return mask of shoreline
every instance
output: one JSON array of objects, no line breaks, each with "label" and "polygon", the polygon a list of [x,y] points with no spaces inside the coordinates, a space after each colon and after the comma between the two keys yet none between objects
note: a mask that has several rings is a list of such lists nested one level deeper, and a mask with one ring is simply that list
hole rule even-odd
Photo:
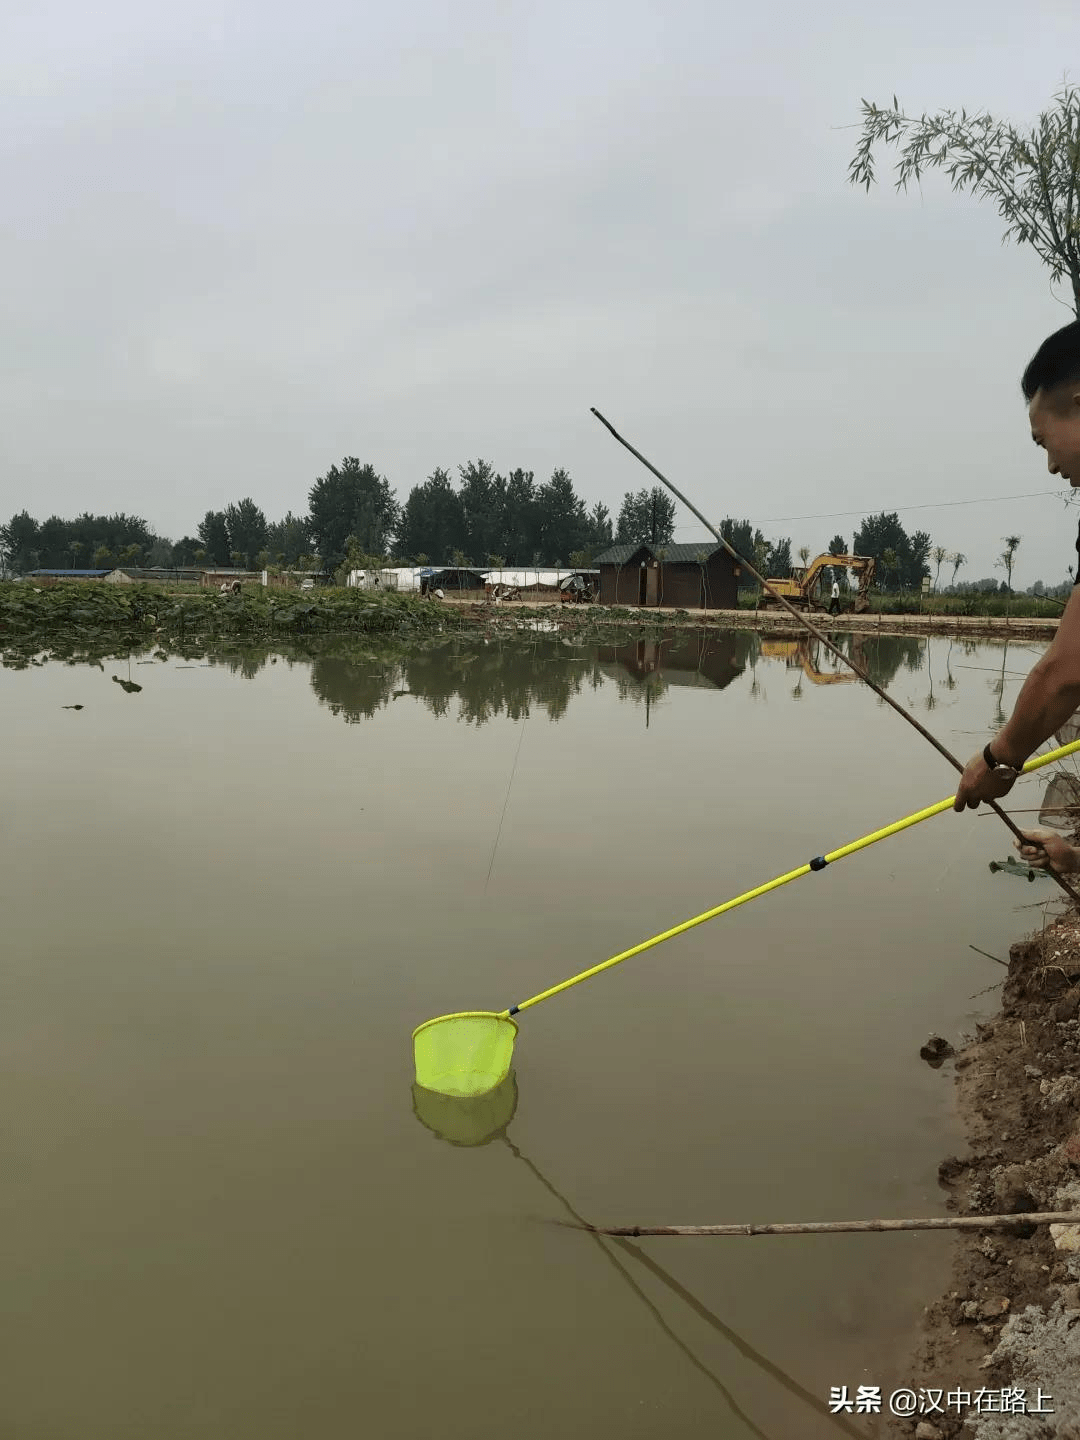
[{"label": "shoreline", "polygon": [[[463,612],[470,619],[480,620],[504,613],[531,618],[592,618],[597,625],[634,625],[641,627],[659,624],[675,628],[740,629],[808,633],[798,620],[781,610],[723,610],[693,611],[663,607],[632,609],[594,605],[580,607],[522,601],[500,602],[497,607],[484,601],[449,597],[441,603]],[[808,618],[820,631],[884,634],[920,633],[954,637],[1053,638],[1060,620],[1052,617],[1025,617],[868,613],[859,615],[849,612],[835,616],[814,612]]]},{"label": "shoreline", "polygon": [[[208,588],[182,590],[139,584],[124,586],[87,582],[37,586],[0,582],[0,642],[59,632],[127,632],[188,638],[200,634],[242,636],[334,634],[435,633],[455,620],[462,630],[492,631],[524,629],[534,624],[575,635],[625,629],[653,632],[681,629],[754,631],[788,638],[808,633],[800,618],[778,609],[693,610],[671,607],[620,607],[568,604],[547,597],[506,602],[486,599],[471,591],[431,601],[412,594],[326,587],[304,592],[250,584],[237,593],[221,594]],[[1052,639],[1061,617],[869,612],[858,615],[847,609],[835,616],[816,610],[806,617],[818,631],[867,635],[935,635],[954,638]]]}]

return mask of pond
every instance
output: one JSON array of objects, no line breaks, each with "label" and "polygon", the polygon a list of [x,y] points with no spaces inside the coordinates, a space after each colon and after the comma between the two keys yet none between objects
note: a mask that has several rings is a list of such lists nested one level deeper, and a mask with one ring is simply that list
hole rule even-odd
[{"label": "pond", "polygon": [[[829,1220],[944,1214],[936,1165],[957,1146],[950,1066],[934,1072],[917,1054],[931,1031],[955,1040],[998,1003],[996,956],[1037,924],[1054,887],[988,871],[1012,846],[997,819],[949,813],[693,930],[523,1014],[515,1055],[517,1113],[490,1145],[449,1145],[413,1113],[411,1029],[430,1015],[510,1005],[722,901],[951,793],[955,772],[875,696],[798,639],[686,631],[668,642],[568,643],[545,631],[499,642],[448,636],[401,650],[346,640],[58,661],[48,656],[0,671],[5,729],[0,855],[6,958],[0,983],[0,1069],[9,1166],[0,1210],[6,1253],[2,1316],[5,1433],[96,1440],[341,1436],[418,1437],[814,1437],[868,1431],[823,1412],[830,1385],[902,1384],[902,1348],[943,1279],[950,1237],[924,1233],[612,1242],[554,1223],[649,1224]],[[983,744],[1041,647],[898,637],[846,637],[879,679],[963,759]],[[1046,784],[1032,777],[1014,790],[1010,806],[1039,806]]]}]

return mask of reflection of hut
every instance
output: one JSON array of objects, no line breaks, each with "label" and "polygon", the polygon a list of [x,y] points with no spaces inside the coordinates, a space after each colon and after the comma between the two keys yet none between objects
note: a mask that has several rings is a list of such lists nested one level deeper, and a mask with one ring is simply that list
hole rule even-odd
[{"label": "reflection of hut", "polygon": [[602,669],[609,673],[616,667],[642,680],[655,673],[668,685],[724,689],[746,668],[741,657],[739,637],[729,633],[717,634],[685,633],[654,640],[636,640],[617,646],[603,646],[598,649],[598,660]]},{"label": "reflection of hut", "polygon": [[736,609],[738,582],[741,569],[722,546],[714,544],[671,544],[664,546],[642,543],[614,546],[596,558],[600,573],[600,603],[605,604],[711,609]]}]

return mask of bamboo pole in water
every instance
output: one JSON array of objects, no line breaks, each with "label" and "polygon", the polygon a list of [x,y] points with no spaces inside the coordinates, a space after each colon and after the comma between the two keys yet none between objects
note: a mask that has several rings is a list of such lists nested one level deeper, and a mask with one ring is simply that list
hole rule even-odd
[{"label": "bamboo pole in water", "polygon": [[1080,1224],[1080,1211],[1024,1213],[1006,1215],[864,1220],[767,1224],[735,1224],[703,1226],[640,1226],[606,1227],[583,1224],[569,1228],[580,1228],[602,1235],[634,1237],[658,1236],[689,1237],[777,1235],[948,1229],[1003,1229],[1026,1225],[1063,1224]]}]

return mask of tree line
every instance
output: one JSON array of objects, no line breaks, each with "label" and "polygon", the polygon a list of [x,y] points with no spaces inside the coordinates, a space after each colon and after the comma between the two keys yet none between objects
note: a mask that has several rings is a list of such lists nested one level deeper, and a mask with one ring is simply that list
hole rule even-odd
[{"label": "tree line", "polygon": [[301,567],[335,574],[345,566],[383,561],[468,565],[585,565],[614,543],[670,544],[675,534],[675,502],[661,487],[626,493],[616,518],[601,501],[588,508],[565,468],[556,468],[545,482],[521,467],[502,474],[483,458],[459,467],[456,484],[447,470],[439,467],[400,504],[390,483],[372,465],[347,456],[313,483],[305,512],[271,521],[251,496],[206,513],[191,533],[174,542],[154,532],[148,521],[132,515],[84,513],[71,520],[53,515],[40,524],[25,508],[0,528],[0,557],[7,572],[24,573],[39,568],[181,567],[203,565],[240,568]]},{"label": "tree line", "polygon": [[[610,545],[649,542],[660,550],[674,544],[676,503],[661,486],[627,492],[614,519],[602,501],[588,507],[565,468],[556,468],[545,482],[519,467],[504,474],[483,458],[458,467],[456,483],[448,470],[439,467],[400,504],[390,483],[372,465],[347,456],[315,480],[308,493],[306,512],[271,521],[251,496],[207,512],[192,533],[174,542],[158,534],[140,516],[82,514],[70,521],[53,515],[39,524],[25,509],[0,528],[0,561],[7,573],[26,573],[37,568],[188,567],[301,568],[339,576],[342,570],[386,563],[474,566],[589,565]],[[943,562],[953,563],[952,584],[966,556],[933,546],[927,531],[907,532],[895,512],[866,516],[850,541],[837,533],[828,543],[827,553],[871,555],[877,562],[877,584],[886,591],[918,590],[936,562],[935,589]],[[726,517],[718,528],[735,549],[769,579],[787,576],[795,563],[790,537],[767,538],[751,520]],[[1009,537],[999,563],[1007,572],[1009,587],[1019,537]],[[817,552],[803,545],[796,554],[803,565]],[[847,570],[837,565],[831,573],[846,588]]]},{"label": "tree line", "polygon": [[72,520],[54,516],[40,523],[25,509],[0,528],[0,555],[7,570],[19,574],[38,568],[110,568],[117,565],[175,567],[206,565],[241,568],[304,567],[335,573],[348,564],[368,560],[469,565],[590,564],[592,557],[616,542],[643,540],[669,544],[674,534],[675,502],[661,489],[627,493],[615,521],[602,501],[588,509],[565,468],[557,468],[547,481],[538,482],[533,472],[517,468],[504,475],[483,459],[459,467],[456,486],[447,470],[438,468],[400,504],[387,478],[354,457],[346,457],[313,482],[305,511],[273,522],[250,496],[203,515],[194,532],[174,542],[158,534],[141,517],[84,513]]},{"label": "tree line", "polygon": [[[879,588],[889,590],[919,589],[929,572],[927,561],[931,551],[931,537],[924,530],[908,535],[896,512],[882,513],[864,518],[850,542],[838,533],[819,551],[803,544],[797,552],[798,562],[804,568],[820,554],[867,556],[876,560],[876,582]],[[767,578],[781,578],[789,575],[794,565],[790,540],[769,541],[750,520],[725,518],[719,526],[721,534]],[[834,578],[844,589],[848,586],[848,568],[838,565],[827,567],[826,579],[830,584]]]}]

